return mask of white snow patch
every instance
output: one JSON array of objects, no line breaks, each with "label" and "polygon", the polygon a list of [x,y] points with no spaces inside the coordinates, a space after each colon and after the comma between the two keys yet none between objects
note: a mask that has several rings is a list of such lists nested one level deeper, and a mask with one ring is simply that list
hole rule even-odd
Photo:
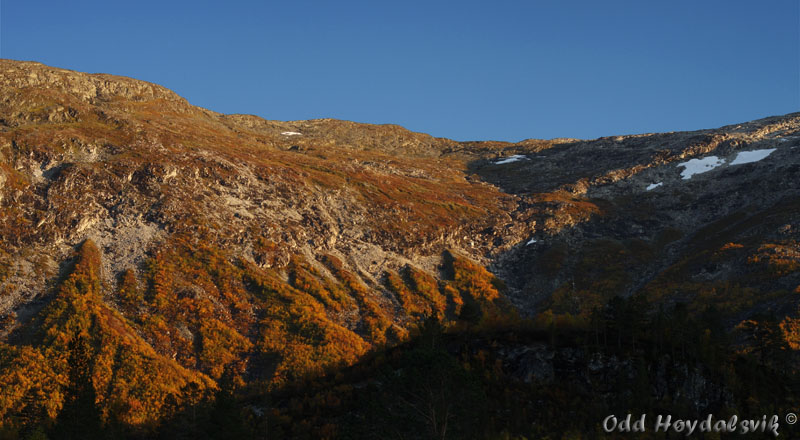
[{"label": "white snow patch", "polygon": [[512,156],[505,158],[499,160],[494,163],[497,164],[506,164],[516,162],[522,160],[528,160],[527,156],[521,155],[512,155]]},{"label": "white snow patch", "polygon": [[537,240],[533,238],[531,239],[527,242],[526,246],[529,245],[531,245],[537,242]]},{"label": "white snow patch", "polygon": [[285,131],[287,132],[283,132],[280,134],[287,136],[298,136],[303,134],[299,132],[289,131]]},{"label": "white snow patch", "polygon": [[787,142],[790,140],[784,137],[783,138],[779,138],[779,142]]},{"label": "white snow patch", "polygon": [[677,166],[686,168],[681,173],[682,178],[685,180],[690,179],[693,175],[708,172],[725,163],[725,159],[720,159],[716,156],[710,156],[700,159],[692,159],[686,162],[679,163]]},{"label": "white snow patch", "polygon": [[747,151],[739,152],[736,157],[731,163],[730,165],[736,165],[750,163],[759,161],[769,156],[773,152],[777,150],[773,148],[774,149],[767,149]]},{"label": "white snow patch", "polygon": [[654,189],[663,185],[663,182],[657,182],[659,183],[655,183],[648,185],[649,186],[645,189],[648,191],[650,191]]}]

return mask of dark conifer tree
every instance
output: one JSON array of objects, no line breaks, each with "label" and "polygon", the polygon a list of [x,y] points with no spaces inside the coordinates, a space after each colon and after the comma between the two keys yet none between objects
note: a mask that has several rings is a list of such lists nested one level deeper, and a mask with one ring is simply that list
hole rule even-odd
[{"label": "dark conifer tree", "polygon": [[69,382],[65,390],[65,398],[63,407],[57,418],[51,435],[53,439],[78,440],[100,439],[104,437],[101,415],[96,403],[96,391],[92,380],[93,368],[91,349],[84,335],[76,333],[69,343]]},{"label": "dark conifer tree", "polygon": [[235,376],[235,371],[233,365],[227,365],[219,382],[219,387],[209,418],[209,434],[212,439],[239,439],[248,438],[248,430],[242,413],[243,409],[235,394],[236,389],[234,380]]}]

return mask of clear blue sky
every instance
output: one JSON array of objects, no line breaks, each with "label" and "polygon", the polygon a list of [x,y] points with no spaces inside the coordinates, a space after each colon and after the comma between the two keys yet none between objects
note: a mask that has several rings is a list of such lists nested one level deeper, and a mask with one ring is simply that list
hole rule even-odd
[{"label": "clear blue sky", "polygon": [[460,140],[486,139],[515,141],[527,138],[579,137],[590,138],[607,135],[707,128],[800,110],[800,4],[797,0],[589,1],[348,1],[110,1],[0,0],[0,57],[38,62],[81,71],[119,74],[158,83],[176,91],[194,104],[224,113],[252,113],[268,119],[289,120],[329,117],[372,123],[396,123],[413,130]]}]

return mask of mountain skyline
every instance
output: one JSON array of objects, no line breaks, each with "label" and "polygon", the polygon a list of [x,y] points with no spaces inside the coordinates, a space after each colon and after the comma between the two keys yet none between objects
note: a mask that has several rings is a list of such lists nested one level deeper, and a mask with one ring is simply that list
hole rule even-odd
[{"label": "mountain skyline", "polygon": [[[799,404],[800,291],[800,112],[696,131],[580,139],[457,142],[401,128],[329,119],[282,122],[241,114],[224,114],[197,107],[167,88],[128,77],[85,73],[3,58],[0,62],[0,390],[0,438],[376,438],[391,433],[400,438],[597,438],[608,414],[660,412],[691,420],[708,413],[748,417],[789,412]],[[780,433],[792,436],[794,427],[781,423]]]},{"label": "mountain skyline", "polygon": [[[594,138],[611,135],[696,130],[793,112],[800,108],[799,8],[795,1],[782,0],[765,7],[749,2],[673,2],[668,5],[645,5],[626,2],[578,2],[551,4],[540,2],[507,2],[494,6],[481,3],[409,2],[397,5],[354,2],[238,2],[224,8],[210,2],[141,3],[138,9],[92,1],[66,5],[43,2],[3,2],[0,6],[0,57],[33,60],[69,69],[132,76],[166,86],[200,106],[224,113],[251,113],[272,120],[333,118],[370,123],[394,123],[416,131],[463,141],[482,140],[518,141],[528,138]],[[62,33],[64,19],[84,24]],[[755,56],[770,61],[767,69],[753,61]]]}]

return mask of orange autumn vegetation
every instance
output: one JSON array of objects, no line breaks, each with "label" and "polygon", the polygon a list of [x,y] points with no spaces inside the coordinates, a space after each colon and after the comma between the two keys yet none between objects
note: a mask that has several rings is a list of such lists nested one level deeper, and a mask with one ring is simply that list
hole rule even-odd
[{"label": "orange autumn vegetation", "polygon": [[323,277],[318,270],[300,258],[295,258],[290,262],[289,271],[291,285],[295,288],[310,294],[324,305],[328,309],[335,312],[339,312],[354,304],[353,299],[337,284]]},{"label": "orange autumn vegetation", "polygon": [[783,333],[785,339],[789,347],[793,350],[800,350],[800,319],[798,318],[786,317],[779,325]]},{"label": "orange autumn vegetation", "polygon": [[195,382],[201,389],[215,386],[213,382],[203,374],[186,369],[156,352],[137,334],[124,317],[104,302],[101,294],[99,253],[92,241],[87,241],[80,248],[71,274],[62,282],[53,299],[35,319],[36,333],[27,338],[27,342],[14,346],[6,344],[0,345],[0,386],[5,391],[0,398],[0,419],[12,424],[23,411],[41,411],[50,419],[54,418],[63,403],[63,390],[67,383],[68,341],[76,334],[83,335],[89,340],[93,349],[93,384],[97,392],[97,399],[105,418],[136,426],[154,426],[159,417],[159,410],[168,396],[180,395],[182,387]]},{"label": "orange autumn vegetation", "polygon": [[360,311],[360,316],[367,334],[367,340],[375,344],[380,345],[390,342],[397,342],[403,335],[394,329],[388,313],[384,311],[366,286],[352,273],[344,269],[341,261],[336,256],[325,254],[320,258],[326,266],[348,291],[351,296],[355,299]]},{"label": "orange autumn vegetation", "polygon": [[765,263],[772,274],[776,276],[785,276],[800,270],[800,243],[790,242],[784,243],[767,243],[762,245],[748,258],[748,262],[752,264]]},{"label": "orange autumn vegetation", "polygon": [[[76,335],[83,335],[89,342],[96,402],[106,422],[120,423],[148,433],[162,416],[164,405],[183,405],[212,393],[227,366],[235,364],[240,384],[244,378],[254,388],[273,389],[329,373],[355,363],[371,350],[404,341],[420,320],[432,315],[451,323],[463,318],[476,322],[506,313],[500,295],[503,285],[483,267],[450,252],[445,255],[445,270],[453,277],[439,281],[430,274],[412,266],[386,276],[386,292],[367,286],[334,255],[321,255],[316,263],[295,255],[285,270],[258,267],[250,261],[233,257],[204,241],[202,229],[194,235],[175,234],[153,254],[140,274],[128,269],[119,276],[116,289],[109,291],[102,281],[99,249],[89,240],[76,252],[74,268],[59,285],[50,303],[36,316],[17,330],[16,342],[0,344],[0,417],[5,427],[14,427],[33,411],[52,423],[62,407],[68,376],[69,341]],[[386,295],[395,295],[397,308]]]},{"label": "orange autumn vegetation", "polygon": [[392,271],[387,271],[385,279],[385,285],[395,296],[403,308],[410,314],[418,318],[433,316],[443,320],[446,309],[446,298],[440,291],[436,282],[429,274],[407,265],[402,272],[402,276]]},{"label": "orange autumn vegetation", "polygon": [[297,289],[286,283],[274,271],[260,271],[250,265],[244,265],[244,276],[255,295],[257,301],[263,308],[263,314],[258,327],[255,347],[257,355],[265,361],[274,361],[274,372],[269,380],[272,385],[281,385],[321,374],[333,368],[353,363],[369,349],[370,344],[352,330],[328,316],[329,311],[311,294]]},{"label": "orange autumn vegetation", "polygon": [[392,272],[386,272],[385,285],[395,296],[406,311],[415,316],[424,317],[433,317],[444,322],[462,320],[476,324],[496,319],[510,319],[516,316],[499,293],[506,288],[501,281],[483,267],[448,250],[444,255],[444,271],[447,275],[446,279],[438,281],[426,272],[411,266],[403,268],[402,275]]}]

